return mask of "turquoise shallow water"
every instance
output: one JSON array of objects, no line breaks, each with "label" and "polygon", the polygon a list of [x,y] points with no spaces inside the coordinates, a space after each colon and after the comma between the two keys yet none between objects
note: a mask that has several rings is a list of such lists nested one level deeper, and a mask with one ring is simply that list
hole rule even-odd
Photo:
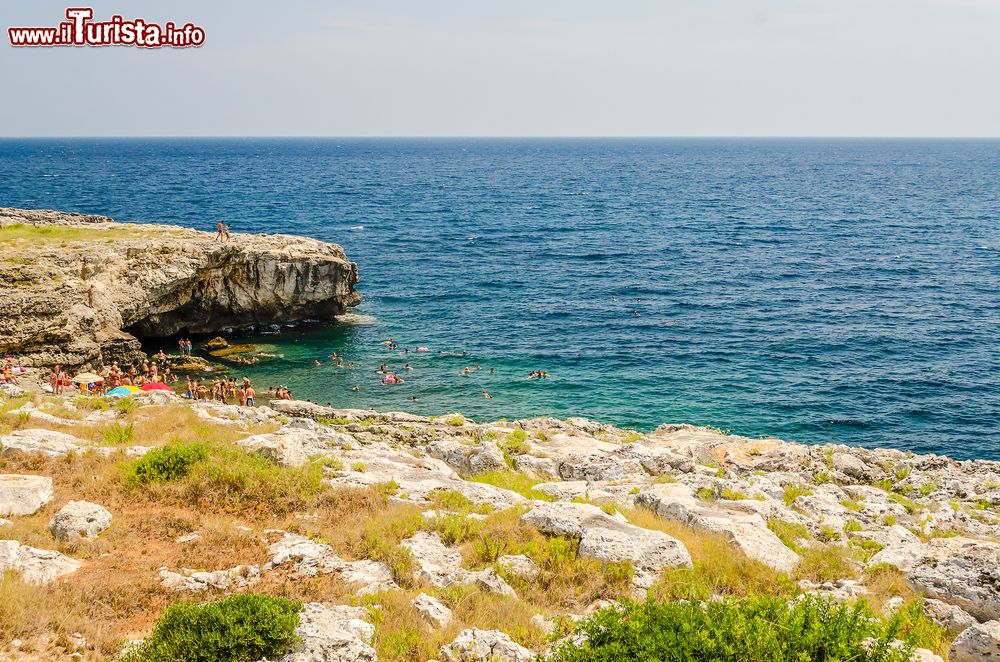
[{"label": "turquoise shallow water", "polygon": [[[0,206],[45,207],[106,214],[124,220],[170,222],[208,229],[222,216],[238,231],[290,232],[338,242],[360,266],[364,299],[352,323],[333,327],[307,326],[255,338],[281,356],[250,370],[260,383],[287,383],[298,396],[342,406],[406,409],[433,415],[459,410],[474,418],[581,415],[645,429],[667,421],[714,425],[742,433],[814,442],[833,441],[1000,459],[1000,141],[700,140],[327,140],[0,140]],[[403,386],[381,386],[374,371],[381,360],[414,367]],[[389,336],[402,347],[429,346],[427,354],[389,352],[379,341]],[[326,356],[335,350],[360,364],[356,371],[338,370]],[[550,380],[528,380],[533,369],[548,370]],[[465,358],[441,356],[437,351],[468,352]],[[460,370],[478,364],[484,369],[466,377]]]}]

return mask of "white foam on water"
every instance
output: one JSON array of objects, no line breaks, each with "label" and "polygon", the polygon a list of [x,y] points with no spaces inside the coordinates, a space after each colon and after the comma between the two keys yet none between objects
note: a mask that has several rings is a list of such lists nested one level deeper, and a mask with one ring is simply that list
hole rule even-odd
[{"label": "white foam on water", "polygon": [[344,313],[346,314],[336,316],[335,321],[341,324],[360,325],[368,325],[377,323],[376,317],[372,315],[357,313]]}]

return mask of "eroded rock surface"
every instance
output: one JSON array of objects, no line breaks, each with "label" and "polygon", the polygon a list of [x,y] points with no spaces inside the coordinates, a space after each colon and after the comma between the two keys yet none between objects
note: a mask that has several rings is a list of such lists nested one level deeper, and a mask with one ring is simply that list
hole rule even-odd
[{"label": "eroded rock surface", "polygon": [[376,653],[371,644],[376,629],[364,619],[369,615],[363,607],[337,606],[328,607],[318,603],[307,603],[303,607],[296,633],[301,642],[295,651],[276,659],[277,662],[376,662]]},{"label": "eroded rock surface", "polygon": [[78,569],[80,562],[52,550],[43,550],[21,544],[13,540],[0,540],[0,572],[9,570],[19,573],[27,583],[44,584],[50,583],[59,577],[73,572]]},{"label": "eroded rock surface", "polygon": [[690,567],[692,563],[689,553],[681,542],[660,531],[641,528],[630,524],[621,516],[616,517],[609,515],[596,506],[579,503],[549,503],[535,507],[520,519],[545,533],[576,538],[580,541],[578,550],[580,555],[610,562],[630,561],[636,571],[635,580],[636,586],[647,587],[651,585],[657,572],[664,567]]},{"label": "eroded rock surface", "polygon": [[70,501],[57,512],[50,521],[48,527],[53,536],[59,541],[68,541],[80,539],[90,540],[95,538],[110,526],[112,521],[112,514],[105,507],[86,501]]},{"label": "eroded rock surface", "polygon": [[[49,232],[15,247],[18,262],[0,262],[0,286],[5,292],[5,314],[0,317],[0,354],[18,354],[27,365],[101,365],[115,361],[129,363],[142,359],[137,335],[163,338],[179,333],[208,333],[231,327],[333,318],[359,302],[357,268],[338,246],[303,237],[234,234],[229,242],[214,241],[214,234],[171,226],[116,223],[105,217],[36,210],[0,209],[0,227],[17,224],[50,228]],[[88,305],[87,290],[93,285],[93,306]]]},{"label": "eroded rock surface", "polygon": [[465,629],[451,643],[443,647],[440,652],[441,660],[447,662],[529,662],[535,659],[535,654],[530,650],[516,643],[505,633],[495,630]]},{"label": "eroded rock surface", "polygon": [[0,474],[0,515],[10,516],[32,515],[53,498],[53,486],[52,479],[44,476],[30,475]]}]

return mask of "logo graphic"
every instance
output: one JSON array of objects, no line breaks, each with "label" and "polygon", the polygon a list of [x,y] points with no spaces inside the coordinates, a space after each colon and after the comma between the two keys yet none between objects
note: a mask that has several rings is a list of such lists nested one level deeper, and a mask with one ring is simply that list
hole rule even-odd
[{"label": "logo graphic", "polygon": [[131,46],[145,48],[179,48],[198,47],[204,44],[206,36],[204,28],[189,22],[180,27],[172,21],[161,25],[138,17],[129,21],[117,14],[107,21],[93,21],[94,11],[89,7],[70,7],[65,11],[66,20],[53,27],[8,27],[8,34],[11,45],[17,47],[94,46]]}]

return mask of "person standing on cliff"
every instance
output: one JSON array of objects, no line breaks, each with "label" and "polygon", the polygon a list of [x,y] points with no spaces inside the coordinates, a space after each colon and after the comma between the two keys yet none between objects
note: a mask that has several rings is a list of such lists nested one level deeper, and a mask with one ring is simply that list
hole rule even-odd
[{"label": "person standing on cliff", "polygon": [[90,284],[87,290],[87,304],[90,308],[94,308],[94,285]]},{"label": "person standing on cliff", "polygon": [[230,235],[232,223],[227,223],[224,229],[224,241],[228,243],[231,239],[231,235]]},{"label": "person standing on cliff", "polygon": [[221,220],[219,220],[217,226],[217,234],[213,241],[223,241],[224,226],[224,222]]}]

